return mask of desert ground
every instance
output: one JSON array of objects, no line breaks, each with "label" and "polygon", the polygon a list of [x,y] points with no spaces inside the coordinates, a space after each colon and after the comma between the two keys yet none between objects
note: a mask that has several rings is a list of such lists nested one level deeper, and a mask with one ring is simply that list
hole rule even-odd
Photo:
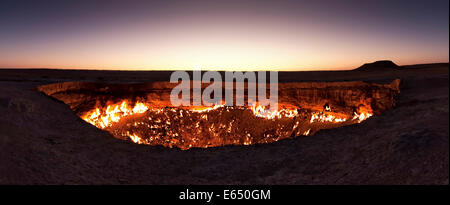
[{"label": "desert ground", "polygon": [[120,82],[142,82],[169,81],[170,71],[106,71],[27,69],[0,69],[0,184],[449,184],[449,63],[393,67],[383,64],[369,65],[362,69],[347,71],[279,72],[279,81],[284,82],[329,81],[345,81],[358,80],[385,83],[400,78],[401,82],[396,106],[380,115],[376,115],[361,123],[329,130],[322,130],[314,135],[282,140],[274,143],[248,146],[229,146],[209,148],[193,148],[185,151],[175,148],[141,145],[118,139],[82,120],[63,103],[35,90],[36,86],[65,81]]}]

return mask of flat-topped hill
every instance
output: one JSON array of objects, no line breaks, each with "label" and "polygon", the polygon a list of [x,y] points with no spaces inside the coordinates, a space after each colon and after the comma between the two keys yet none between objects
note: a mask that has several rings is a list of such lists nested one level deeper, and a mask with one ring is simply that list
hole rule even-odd
[{"label": "flat-topped hill", "polygon": [[389,60],[382,60],[380,61],[376,61],[372,63],[367,63],[355,69],[355,70],[362,71],[372,71],[387,70],[396,69],[400,67],[393,62]]}]

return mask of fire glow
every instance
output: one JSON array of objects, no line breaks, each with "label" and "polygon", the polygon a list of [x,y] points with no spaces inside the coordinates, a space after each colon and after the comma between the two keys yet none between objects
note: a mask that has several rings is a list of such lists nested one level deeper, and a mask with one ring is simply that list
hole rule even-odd
[{"label": "fire glow", "polygon": [[[79,82],[66,82],[39,86],[38,90],[65,103],[82,119],[98,128],[108,132],[115,138],[152,146],[176,147],[184,150],[192,148],[203,148],[234,145],[250,145],[264,143],[272,143],[280,140],[304,136],[312,136],[320,130],[329,129],[360,123],[371,117],[375,114],[380,115],[385,111],[394,107],[396,103],[396,95],[400,93],[399,86],[401,81],[397,79],[387,84],[368,83],[359,81],[343,82],[310,82],[280,83],[279,88],[278,109],[271,109],[263,106],[256,101],[249,100],[243,105],[230,105],[222,101],[218,104],[210,106],[189,105],[175,106],[171,103],[170,98],[174,85],[168,82],[160,82],[129,84],[118,84]],[[248,94],[244,93],[245,99],[250,99]],[[193,102],[194,97],[188,100]]]},{"label": "fire glow", "polygon": [[[210,107],[176,108],[172,107],[160,108],[154,108],[149,104],[142,102],[138,102],[132,103],[126,99],[121,102],[110,104],[105,107],[97,107],[86,113],[80,117],[87,122],[97,127],[108,131],[115,135],[119,135],[119,138],[125,138],[139,144],[156,145],[163,140],[162,145],[170,147],[176,146],[182,149],[188,149],[192,147],[210,147],[231,144],[240,145],[249,145],[257,143],[268,143],[282,139],[300,135],[307,136],[312,134],[320,129],[324,129],[347,125],[361,122],[374,115],[368,111],[359,113],[355,112],[351,115],[343,113],[335,113],[328,106],[321,111],[305,112],[298,108],[292,109],[285,108],[273,111],[263,106],[258,105],[254,105],[246,107],[234,107],[222,105],[217,105]],[[252,114],[246,117],[256,122],[265,121],[278,130],[272,132],[274,133],[264,132],[262,139],[253,139],[251,131],[246,130],[241,130],[234,128],[235,117],[226,117],[232,120],[228,123],[215,123],[213,120],[208,122],[208,117],[217,119],[217,115],[228,116],[222,113],[235,113],[245,116],[245,112]],[[214,143],[199,143],[202,137],[215,138]],[[231,140],[218,139],[233,133],[239,133],[243,136],[236,137],[234,134]],[[181,125],[176,127],[178,131],[166,129],[171,127],[172,123]],[[187,140],[180,135],[196,136],[191,139]],[[135,128],[141,128],[145,126],[145,130],[137,133]],[[125,131],[120,125],[123,120],[126,125]],[[196,129],[197,133],[190,133]],[[183,143],[180,143],[179,137]],[[145,131],[147,128],[150,132]],[[183,124],[191,124],[191,126]],[[193,141],[188,143],[189,140]]]},{"label": "fire glow", "polygon": [[87,113],[86,115],[81,118],[90,123],[96,126],[96,127],[103,128],[111,126],[113,123],[117,123],[123,117],[134,114],[146,112],[149,108],[145,104],[140,102],[136,103],[134,107],[130,108],[127,101],[125,100],[118,104],[112,105],[108,105],[106,109],[97,108],[92,111]]}]

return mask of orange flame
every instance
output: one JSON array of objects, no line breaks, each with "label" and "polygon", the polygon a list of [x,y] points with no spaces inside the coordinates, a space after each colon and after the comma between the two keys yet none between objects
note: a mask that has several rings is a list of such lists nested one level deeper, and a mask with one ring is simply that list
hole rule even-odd
[{"label": "orange flame", "polygon": [[135,143],[139,144],[143,144],[144,142],[142,139],[142,138],[135,134],[131,134],[130,136],[129,134],[130,139]]},{"label": "orange flame", "polygon": [[331,114],[317,113],[312,113],[311,120],[310,118],[310,123],[317,122],[330,122],[337,123],[344,122],[348,119],[344,118],[340,118],[335,116]]},{"label": "orange flame", "polygon": [[[331,114],[327,114],[320,112],[315,112],[317,113],[313,113],[310,120],[310,123],[319,122],[324,122],[341,123],[345,122],[349,119],[345,118],[340,118],[335,116]],[[374,115],[368,112],[363,112],[359,114],[355,112],[354,111],[353,118],[350,120],[357,120],[359,124],[360,123],[365,120]]]},{"label": "orange flame", "polygon": [[130,115],[146,112],[149,108],[143,103],[137,102],[133,108],[129,107],[129,106],[126,100],[125,100],[120,103],[112,105],[108,105],[104,113],[98,108],[93,111],[87,113],[80,118],[96,126],[101,128],[105,128],[111,126],[113,122],[118,122],[121,118]]},{"label": "orange flame", "polygon": [[291,110],[289,109],[274,110],[268,109],[267,110],[265,106],[257,105],[256,104],[250,107],[254,115],[258,117],[269,119],[275,119],[275,118],[279,119],[284,117],[288,118],[292,118],[296,116],[298,113],[296,109]]},{"label": "orange flame", "polygon": [[368,113],[363,113],[359,114],[355,112],[354,115],[353,120],[358,120],[358,124],[359,123],[367,119],[373,115],[374,114]]}]

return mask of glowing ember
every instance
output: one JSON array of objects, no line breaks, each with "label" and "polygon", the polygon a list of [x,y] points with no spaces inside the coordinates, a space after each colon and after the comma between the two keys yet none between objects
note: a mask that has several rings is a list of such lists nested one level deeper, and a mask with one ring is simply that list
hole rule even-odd
[{"label": "glowing ember", "polygon": [[272,119],[276,118],[279,119],[284,117],[291,118],[295,117],[298,113],[297,110],[293,110],[283,109],[275,111],[268,109],[267,110],[265,106],[256,105],[251,106],[251,108],[252,111],[255,116],[268,119]]},{"label": "glowing ember", "polygon": [[312,129],[309,129],[303,133],[303,135],[308,136],[311,130]]},{"label": "glowing ember", "polygon": [[191,111],[200,113],[205,112],[206,112],[220,108],[226,106],[224,105],[216,105],[212,107],[198,107],[191,109]]},{"label": "glowing ember", "polygon": [[354,115],[353,120],[358,120],[358,124],[359,123],[363,121],[372,116],[373,115],[369,113],[365,113],[357,114],[355,111]]},{"label": "glowing ember", "polygon": [[131,140],[135,143],[139,144],[143,144],[144,143],[142,139],[140,138],[142,137],[140,137],[135,134],[130,134],[129,136]]},{"label": "glowing ember", "polygon": [[310,120],[310,123],[319,122],[330,122],[337,123],[344,122],[348,119],[344,118],[340,118],[335,116],[331,114],[317,113],[313,113]]}]

